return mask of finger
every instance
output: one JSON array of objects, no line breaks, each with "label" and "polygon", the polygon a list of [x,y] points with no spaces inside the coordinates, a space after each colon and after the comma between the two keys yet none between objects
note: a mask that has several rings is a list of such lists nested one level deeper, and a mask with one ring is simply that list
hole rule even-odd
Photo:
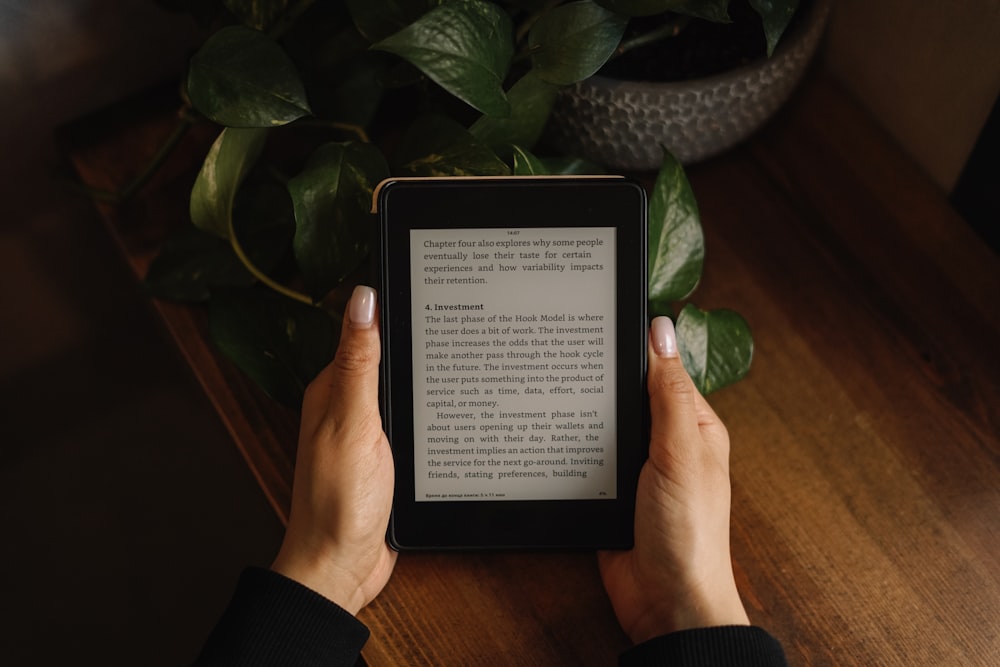
[{"label": "finger", "polygon": [[364,413],[370,410],[377,410],[380,351],[380,341],[378,327],[375,290],[366,286],[356,286],[346,309],[338,347],[333,360],[320,374],[307,389],[303,411],[319,414],[333,410],[347,415],[356,414],[359,409]]},{"label": "finger", "polygon": [[667,317],[657,317],[651,322],[649,341],[649,363],[647,379],[651,405],[651,427],[650,458],[656,464],[665,465],[670,458],[682,457],[693,452],[700,440],[699,423],[699,395],[690,377],[684,368],[678,353],[676,334],[672,321]]},{"label": "finger", "polygon": [[352,414],[351,403],[356,401],[365,406],[377,408],[380,353],[380,340],[376,320],[376,294],[373,288],[365,286],[356,286],[346,310],[339,345],[333,361],[333,378],[334,400],[346,408],[346,414]]}]

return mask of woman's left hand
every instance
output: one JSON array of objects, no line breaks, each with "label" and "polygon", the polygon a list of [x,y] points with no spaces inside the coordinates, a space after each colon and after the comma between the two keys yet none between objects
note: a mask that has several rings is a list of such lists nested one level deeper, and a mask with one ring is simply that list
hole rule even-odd
[{"label": "woman's left hand", "polygon": [[393,493],[394,471],[391,449],[382,428],[378,398],[380,343],[375,290],[359,285],[348,304],[338,349],[333,361],[307,388],[304,398],[290,518],[284,541],[272,569],[316,591],[354,614],[372,601],[388,582],[397,556],[385,543]]}]

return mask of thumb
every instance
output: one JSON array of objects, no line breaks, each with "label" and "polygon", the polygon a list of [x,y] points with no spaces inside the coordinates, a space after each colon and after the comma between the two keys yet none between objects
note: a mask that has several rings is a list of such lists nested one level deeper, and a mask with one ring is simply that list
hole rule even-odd
[{"label": "thumb", "polygon": [[647,382],[651,405],[651,419],[650,458],[658,467],[669,465],[667,460],[683,457],[700,441],[698,410],[700,396],[679,357],[675,328],[670,318],[662,316],[653,319],[650,326],[649,345],[650,349]]},{"label": "thumb", "polygon": [[347,307],[338,348],[332,363],[334,395],[338,403],[346,403],[346,414],[351,414],[351,402],[361,401],[363,405],[377,405],[378,389],[378,370],[380,359],[380,340],[375,322],[376,316],[376,294],[373,288],[359,285],[355,289]]},{"label": "thumb", "polygon": [[372,287],[360,285],[355,288],[347,306],[338,346],[333,360],[314,380],[307,390],[303,408],[304,414],[337,413],[347,415],[363,413],[373,409],[377,411],[380,355],[380,341],[377,323],[376,292]]}]

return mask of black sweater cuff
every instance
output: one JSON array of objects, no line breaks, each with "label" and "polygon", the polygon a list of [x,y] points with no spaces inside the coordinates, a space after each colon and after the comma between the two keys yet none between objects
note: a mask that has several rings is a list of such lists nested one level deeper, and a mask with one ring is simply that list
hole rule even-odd
[{"label": "black sweater cuff", "polygon": [[248,568],[243,573],[229,606],[208,638],[196,663],[196,667],[261,666],[292,667],[316,665],[352,667],[369,636],[369,630],[348,612],[311,589],[270,570],[259,568]]},{"label": "black sweater cuff", "polygon": [[652,639],[636,646],[621,655],[619,663],[622,667],[719,667],[785,667],[787,663],[780,643],[763,629],[752,626],[725,626],[680,631]]}]

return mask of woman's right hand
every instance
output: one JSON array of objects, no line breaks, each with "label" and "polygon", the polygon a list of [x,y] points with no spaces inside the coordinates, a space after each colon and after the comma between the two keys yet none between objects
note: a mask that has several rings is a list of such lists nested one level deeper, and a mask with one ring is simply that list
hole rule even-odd
[{"label": "woman's right hand", "polygon": [[629,551],[607,551],[599,553],[600,573],[618,620],[635,644],[677,630],[726,625],[750,625],[736,587],[729,547],[730,519],[729,437],[724,425],[695,387],[679,358],[673,324],[668,317],[657,317],[650,326],[648,383],[652,418],[649,457],[642,470],[637,490],[634,548]]}]

